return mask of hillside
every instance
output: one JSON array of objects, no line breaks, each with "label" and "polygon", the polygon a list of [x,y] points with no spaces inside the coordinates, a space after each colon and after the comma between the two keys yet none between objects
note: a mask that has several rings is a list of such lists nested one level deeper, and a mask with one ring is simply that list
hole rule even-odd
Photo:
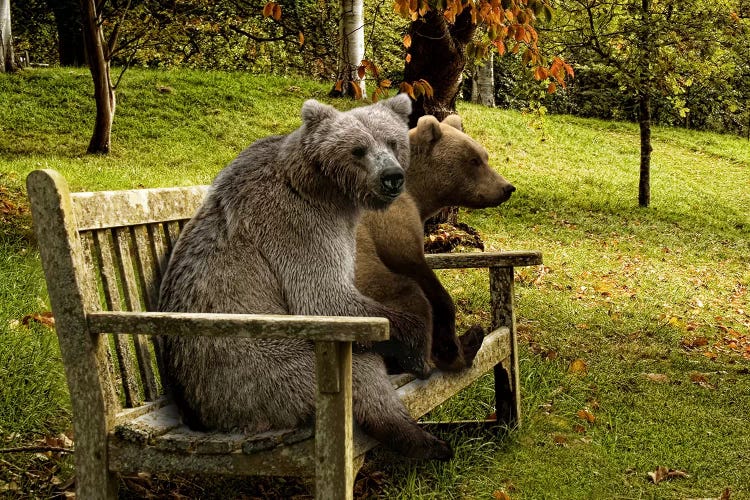
[{"label": "hillside", "polygon": [[[447,435],[456,448],[457,458],[448,464],[415,464],[380,452],[360,477],[361,490],[385,498],[499,498],[502,491],[515,498],[716,498],[728,487],[733,499],[750,498],[750,439],[746,417],[750,412],[750,266],[750,141],[737,137],[664,128],[654,130],[651,208],[637,207],[638,131],[636,124],[517,113],[463,104],[459,106],[467,132],[487,147],[493,165],[518,188],[510,201],[495,209],[461,212],[461,220],[480,230],[488,249],[540,249],[546,265],[517,272],[517,302],[522,354],[523,425],[496,439],[470,433]],[[0,77],[0,448],[28,446],[69,429],[69,404],[54,334],[39,315],[49,309],[41,268],[31,234],[23,184],[26,174],[39,167],[62,171],[74,191],[205,184],[244,147],[262,136],[289,132],[299,124],[299,110],[304,99],[315,98],[346,108],[354,103],[326,100],[327,86],[304,80],[221,72],[129,70],[118,93],[111,154],[106,157],[84,155],[95,117],[90,78],[85,70],[45,69]],[[65,456],[0,453],[0,493],[48,496],[71,476],[71,463]],[[443,274],[460,308],[462,326],[488,321],[485,276],[470,271]],[[164,482],[153,479],[128,484],[134,497],[145,487],[161,495],[174,490],[188,496],[215,491],[296,493],[300,485],[242,483]],[[463,395],[433,412],[434,419],[483,417],[492,411],[492,380],[484,379]],[[647,474],[662,466],[686,472],[689,476],[653,484]]]}]

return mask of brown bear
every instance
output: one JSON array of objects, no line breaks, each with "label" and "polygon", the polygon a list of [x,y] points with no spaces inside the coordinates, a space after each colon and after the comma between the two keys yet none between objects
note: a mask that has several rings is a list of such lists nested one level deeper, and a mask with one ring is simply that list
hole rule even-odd
[{"label": "brown bear", "polygon": [[[218,174],[203,205],[185,227],[173,251],[161,286],[159,308],[163,311],[368,316],[385,316],[391,324],[391,336],[407,347],[396,354],[398,364],[423,375],[429,371],[429,351],[411,341],[425,342],[429,335],[423,321],[414,314],[393,310],[361,294],[354,285],[356,229],[362,209],[385,209],[401,193],[409,157],[408,116],[411,110],[410,98],[401,95],[380,103],[343,112],[312,100],[302,106],[302,126],[288,135],[269,137],[255,142]],[[186,423],[195,429],[243,430],[258,432],[310,424],[315,414],[316,375],[312,342],[304,339],[256,339],[250,338],[168,337],[165,342],[165,363],[172,392]],[[451,446],[422,429],[411,417],[390,384],[382,357],[361,345],[353,355],[353,412],[355,420],[366,433],[402,454],[416,458],[447,459],[452,456]]]},{"label": "brown bear", "polygon": [[[447,206],[482,208],[496,206],[507,200],[515,190],[514,186],[489,166],[486,149],[462,131],[462,124],[459,115],[449,115],[440,124],[434,116],[422,116],[410,134],[410,164],[406,174],[406,191],[386,211],[368,211],[361,219],[357,234],[357,256],[356,285],[364,294],[393,309],[417,313],[429,326],[426,332],[432,332],[432,338],[416,344],[425,350],[439,369],[453,371],[459,370],[470,364],[481,344],[484,333],[480,327],[474,327],[459,339],[455,332],[455,308],[451,298],[425,260],[423,249],[423,227],[425,220]],[[392,357],[403,349],[396,340],[389,340],[377,349],[386,357],[390,371],[410,370]]]}]

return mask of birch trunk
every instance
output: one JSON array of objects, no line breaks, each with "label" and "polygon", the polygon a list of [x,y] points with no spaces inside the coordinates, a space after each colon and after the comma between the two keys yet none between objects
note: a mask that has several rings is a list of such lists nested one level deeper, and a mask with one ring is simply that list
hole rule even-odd
[{"label": "birch trunk", "polygon": [[[364,78],[360,79],[357,69],[364,57],[364,0],[341,0],[342,17],[340,24],[340,35],[341,45],[340,56],[341,60],[339,72],[342,80],[351,85],[357,85],[361,91],[362,97],[366,97],[366,90]],[[344,85],[342,89],[343,95],[356,95],[353,90]]]},{"label": "birch trunk", "polygon": [[13,49],[11,31],[11,19],[10,0],[0,0],[0,72],[11,72],[17,70]]},{"label": "birch trunk", "polygon": [[494,86],[494,72],[493,68],[494,58],[494,52],[489,50],[489,55],[482,65],[476,67],[474,73],[472,81],[472,102],[489,107],[495,107]]}]

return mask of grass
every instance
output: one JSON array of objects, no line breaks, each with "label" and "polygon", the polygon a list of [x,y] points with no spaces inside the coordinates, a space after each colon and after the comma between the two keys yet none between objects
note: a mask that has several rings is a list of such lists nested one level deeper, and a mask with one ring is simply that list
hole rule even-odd
[{"label": "grass", "polygon": [[[384,451],[377,452],[359,478],[366,490],[383,498],[494,498],[506,492],[512,499],[716,498],[728,487],[733,499],[750,498],[750,434],[747,430],[750,407],[750,309],[748,305],[750,234],[750,143],[742,138],[658,127],[654,131],[651,208],[637,207],[638,129],[634,124],[552,116],[546,117],[541,134],[538,121],[522,114],[464,104],[459,106],[467,131],[487,147],[493,165],[519,188],[510,201],[497,209],[462,212],[461,219],[480,230],[488,249],[541,249],[546,265],[518,270],[516,280],[524,422],[497,439],[473,433],[445,433],[456,449],[456,458],[448,464],[406,462]],[[19,446],[69,429],[69,405],[53,331],[39,324],[22,325],[23,317],[48,309],[44,283],[23,198],[23,178],[34,168],[56,168],[68,178],[73,190],[112,189],[206,183],[247,144],[264,135],[288,132],[297,126],[300,107],[305,98],[325,99],[326,86],[301,80],[230,73],[131,70],[122,81],[113,133],[113,153],[106,157],[83,155],[94,120],[89,75],[81,70],[51,69],[0,76],[0,183],[2,227],[0,237],[0,447]],[[468,271],[442,273],[462,311],[461,326],[488,321],[486,276]],[[17,496],[44,496],[55,489],[26,475],[41,458],[5,453],[0,458],[0,489],[15,480]],[[487,377],[432,414],[437,419],[483,416],[492,411],[492,382]],[[690,476],[652,484],[647,474],[660,466],[684,471]],[[71,474],[68,460],[56,461],[55,475]]]}]

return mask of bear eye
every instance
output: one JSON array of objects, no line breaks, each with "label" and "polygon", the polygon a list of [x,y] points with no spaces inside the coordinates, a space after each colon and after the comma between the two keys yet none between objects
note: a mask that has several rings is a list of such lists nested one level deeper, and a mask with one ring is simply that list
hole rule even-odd
[{"label": "bear eye", "polygon": [[394,152],[396,152],[398,148],[398,143],[394,140],[391,140],[387,141],[387,146]]},{"label": "bear eye", "polygon": [[470,160],[470,164],[475,167],[479,167],[481,164],[482,163],[480,159],[476,157],[475,157]]},{"label": "bear eye", "polygon": [[363,158],[367,152],[367,148],[363,146],[356,146],[358,147],[354,147],[351,151],[352,155],[353,155],[358,158]]}]

